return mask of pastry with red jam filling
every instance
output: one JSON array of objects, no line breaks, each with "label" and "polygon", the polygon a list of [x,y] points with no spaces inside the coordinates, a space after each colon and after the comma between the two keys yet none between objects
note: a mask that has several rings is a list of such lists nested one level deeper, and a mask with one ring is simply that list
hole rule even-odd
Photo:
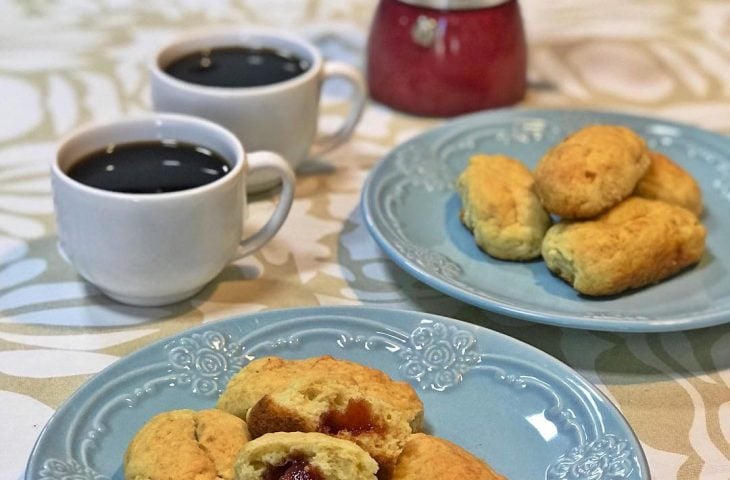
[{"label": "pastry with red jam filling", "polygon": [[329,357],[320,357],[303,360],[286,360],[270,357],[252,362],[234,377],[219,400],[218,407],[245,418],[254,438],[267,433],[285,431],[318,432],[354,442],[365,450],[379,465],[378,479],[390,479],[393,468],[409,434],[422,430],[423,405],[412,387],[406,383],[394,381],[382,372],[359,364]]},{"label": "pastry with red jam filling", "polygon": [[376,462],[362,449],[354,443],[319,433],[285,432],[277,432],[264,435],[246,444],[239,453],[235,466],[236,480],[375,480],[378,467]]}]

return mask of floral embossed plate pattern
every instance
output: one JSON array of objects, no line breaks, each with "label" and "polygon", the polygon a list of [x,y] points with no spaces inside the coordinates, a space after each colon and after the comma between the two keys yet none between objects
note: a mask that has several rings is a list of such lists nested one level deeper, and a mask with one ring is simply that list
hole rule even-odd
[{"label": "floral embossed plate pattern", "polygon": [[428,431],[453,441],[484,458],[511,479],[573,479],[649,479],[649,473],[641,447],[627,423],[611,403],[574,371],[541,351],[502,334],[462,322],[425,313],[358,307],[322,307],[274,311],[244,316],[201,326],[144,348],[120,360],[87,382],[56,412],[40,436],[28,464],[26,480],[123,480],[122,456],[134,433],[154,414],[175,408],[211,408],[230,377],[251,359],[271,354],[298,359],[327,353],[381,369],[396,379],[412,382],[424,402]]},{"label": "floral embossed plate pattern", "polygon": [[[730,141],[727,137],[688,126],[661,120],[621,114],[589,111],[531,110],[502,110],[462,117],[423,134],[395,148],[372,171],[363,189],[362,206],[366,223],[374,239],[399,266],[426,284],[446,294],[484,309],[532,321],[576,328],[616,331],[666,331],[696,328],[724,323],[730,320],[730,150]],[[589,123],[619,124],[633,128],[647,140],[650,147],[666,153],[690,172],[702,186],[705,208],[702,220],[708,231],[705,255],[698,265],[656,285],[616,296],[596,299],[579,295],[566,283],[553,276],[541,261],[519,263],[496,260],[481,251],[459,219],[461,204],[454,182],[473,153],[505,153],[519,159],[532,169],[546,150],[571,132]]]}]

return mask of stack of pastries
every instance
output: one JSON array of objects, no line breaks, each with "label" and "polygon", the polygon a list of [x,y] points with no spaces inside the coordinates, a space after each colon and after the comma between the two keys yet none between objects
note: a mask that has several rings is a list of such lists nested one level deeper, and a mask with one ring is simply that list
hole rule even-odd
[{"label": "stack of pastries", "polygon": [[178,410],[157,415],[147,422],[132,440],[126,452],[124,462],[126,480],[339,480],[407,480],[428,477],[446,479],[505,480],[485,463],[453,443],[422,433],[424,413],[422,402],[409,384],[392,380],[383,372],[352,362],[324,356],[299,360],[268,357],[254,360],[234,376],[218,400],[217,409],[200,411]]},{"label": "stack of pastries", "polygon": [[474,155],[458,179],[457,185],[462,201],[461,221],[473,233],[476,243],[491,256],[506,260],[530,260],[542,256],[549,270],[569,283],[580,293],[591,296],[606,296],[656,283],[698,262],[704,253],[706,230],[699,218],[703,209],[701,191],[695,179],[671,159],[661,153],[649,150],[644,139],[627,127],[611,125],[589,125],[575,132],[546,152],[532,173],[518,160],[502,155]]}]

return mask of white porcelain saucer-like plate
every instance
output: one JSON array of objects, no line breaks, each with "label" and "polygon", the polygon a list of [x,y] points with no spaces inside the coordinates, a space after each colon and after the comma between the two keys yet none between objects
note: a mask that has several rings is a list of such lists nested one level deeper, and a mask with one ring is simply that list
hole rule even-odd
[{"label": "white porcelain saucer-like plate", "polygon": [[299,358],[328,354],[381,369],[396,379],[412,382],[424,403],[427,428],[432,433],[456,442],[482,458],[511,479],[582,480],[650,479],[642,448],[624,418],[602,394],[570,368],[537,349],[502,334],[456,320],[424,313],[359,307],[322,307],[274,311],[239,317],[204,325],[151,345],[125,357],[88,381],[55,413],[40,436],[27,466],[26,480],[123,480],[122,458],[129,441],[144,422],[159,412],[180,408],[211,408],[232,375],[253,358],[272,355]]},{"label": "white porcelain saucer-like plate", "polygon": [[[536,322],[575,328],[631,332],[669,331],[704,327],[730,322],[730,138],[688,126],[651,118],[593,111],[529,110],[510,109],[476,114],[454,120],[414,138],[395,148],[373,169],[363,189],[362,206],[366,223],[373,237],[396,264],[426,284],[450,296],[487,310]],[[664,152],[688,170],[698,181],[703,191],[705,210],[702,220],[708,231],[706,254],[698,265],[656,285],[612,297],[594,299],[577,294],[570,286],[552,275],[541,261],[521,263],[495,260],[477,248],[471,234],[458,220],[461,204],[455,185],[456,178],[465,167],[470,156],[476,153],[504,153],[519,159],[532,169],[546,150],[580,127],[595,123],[624,125],[632,128],[647,140],[651,148]]]}]

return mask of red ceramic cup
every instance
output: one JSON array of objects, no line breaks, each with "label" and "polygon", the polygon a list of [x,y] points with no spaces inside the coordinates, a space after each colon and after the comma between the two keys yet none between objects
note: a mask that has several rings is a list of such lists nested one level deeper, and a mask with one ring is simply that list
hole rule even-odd
[{"label": "red ceramic cup", "polygon": [[452,116],[473,111],[513,104],[523,98],[526,87],[526,48],[522,21],[517,0],[380,0],[371,28],[367,50],[367,73],[371,98],[404,112],[428,116]]}]

